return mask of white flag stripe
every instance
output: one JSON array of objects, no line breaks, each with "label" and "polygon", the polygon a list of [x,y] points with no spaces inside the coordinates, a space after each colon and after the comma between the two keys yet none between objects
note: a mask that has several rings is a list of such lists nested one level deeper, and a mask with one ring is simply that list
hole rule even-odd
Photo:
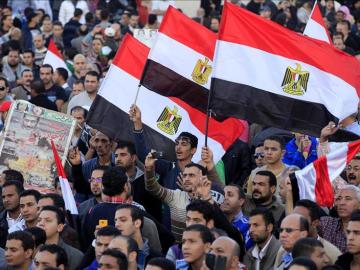
[{"label": "white flag stripe", "polygon": [[[142,114],[142,119],[143,123],[165,136],[174,141],[178,136],[179,132],[173,135],[164,132],[157,127],[157,120],[167,105],[172,111],[175,105],[178,109],[178,114],[180,114],[182,118],[179,126],[179,130],[191,132],[193,134],[198,137],[198,149],[194,156],[194,160],[197,161],[201,159],[201,146],[205,145],[205,141],[204,134],[193,125],[186,110],[181,107],[168,98],[160,95],[141,86],[137,101],[137,105],[141,108]],[[139,80],[138,80],[115,65],[111,65],[106,80],[102,84],[99,94],[109,102],[124,111],[127,112],[134,101]],[[225,152],[221,144],[210,138],[208,138],[208,144],[214,154],[214,160],[219,161]],[[121,95],[114,93],[116,91],[121,91]],[[119,85],[127,86],[119,89]]]},{"label": "white flag stripe", "polygon": [[[193,70],[196,65],[198,60],[204,60],[205,56],[177,41],[159,32],[157,37],[157,41],[151,50],[148,58],[170,69],[183,77],[193,81],[191,75]],[[210,89],[211,76],[210,74],[208,81],[203,87]],[[212,63],[209,59],[209,65],[212,65]]]},{"label": "white flag stripe", "polygon": [[71,73],[68,69],[66,64],[63,59],[60,58],[55,54],[49,50],[48,50],[46,54],[44,59],[43,64],[49,64],[53,67],[54,71],[55,69],[60,67],[65,68],[68,72],[70,77]]},{"label": "white flag stripe", "polygon": [[310,18],[307,23],[303,33],[305,35],[316,39],[324,41],[330,44],[329,38],[327,34],[326,29],[320,24],[314,20],[310,17]]},{"label": "white flag stripe", "polygon": [[61,189],[62,195],[64,199],[65,205],[66,210],[69,210],[71,214],[76,215],[78,214],[78,210],[76,204],[73,193],[72,194],[71,188],[67,179],[62,178],[64,177],[59,176],[59,180]]},{"label": "white flag stripe", "polygon": [[338,143],[338,148],[334,151],[330,152],[327,156],[327,164],[329,175],[330,181],[334,181],[336,177],[340,175],[345,168],[346,167],[347,157],[348,147],[348,143]]},{"label": "white flag stripe", "polygon": [[299,193],[299,197],[302,198],[307,198],[316,201],[315,195],[316,173],[315,168],[314,170],[313,164],[310,164],[303,169],[295,172],[296,177],[298,181]]},{"label": "white flag stripe", "polygon": [[[295,59],[290,59],[276,55],[248,46],[218,40],[216,49],[217,53],[217,65],[213,77],[233,82],[247,85],[269,92],[288,97],[315,103],[324,104],[329,112],[341,120],[350,115],[356,112],[357,106],[359,99],[353,86],[350,85],[338,77]],[[282,90],[281,85],[287,68],[290,67],[296,70],[296,63],[301,64],[301,70],[310,72],[306,93],[302,96],[295,96],[287,93]],[[255,71],[260,76],[253,76]]]}]

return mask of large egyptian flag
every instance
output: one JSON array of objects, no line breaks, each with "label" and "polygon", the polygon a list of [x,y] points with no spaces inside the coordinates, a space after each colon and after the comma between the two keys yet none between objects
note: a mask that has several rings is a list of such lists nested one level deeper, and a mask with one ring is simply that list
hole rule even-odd
[{"label": "large egyptian flag", "polygon": [[[146,62],[150,49],[130,35],[126,35],[101,86],[98,94],[90,110],[88,118],[88,124],[113,138],[123,140],[133,140],[133,126],[127,113],[134,102],[140,78]],[[197,136],[199,140],[199,147],[204,145],[204,141],[205,123],[206,115],[178,98],[171,98],[165,97],[143,87],[141,87],[136,103],[141,110],[142,116],[142,120],[145,125],[145,134],[148,143],[151,148],[168,153],[174,153],[174,141],[182,131],[187,131]],[[242,134],[244,127],[235,119],[229,119],[223,122],[218,122],[211,118],[210,122],[208,146],[213,150],[215,161],[219,160],[227,148]],[[194,158],[195,162],[200,159],[200,150],[198,150]]]},{"label": "large egyptian flag", "polygon": [[360,140],[349,143],[332,143],[336,145],[328,155],[319,157],[318,159],[301,170],[291,175],[292,192],[294,197],[294,202],[300,199],[309,199],[316,202],[321,206],[331,207],[333,206],[334,198],[332,182],[343,172],[347,165],[360,150]]},{"label": "large egyptian flag", "polygon": [[359,100],[357,91],[360,91],[360,64],[356,59],[326,43],[302,35],[289,30],[273,22],[264,19],[244,9],[225,1],[216,49],[214,64],[215,68],[212,84],[213,91],[210,108],[220,115],[237,117],[248,121],[296,131],[319,137],[321,129],[331,121],[337,122],[356,112]]},{"label": "large egyptian flag", "polygon": [[309,19],[305,27],[303,34],[313,38],[316,39],[324,41],[330,44],[332,44],[331,39],[322,16],[320,9],[316,1]]},{"label": "large egyptian flag", "polygon": [[164,96],[178,97],[193,107],[206,112],[212,72],[213,68],[212,62],[215,50],[216,38],[216,34],[200,24],[194,21],[173,7],[171,5],[167,10],[159,29],[156,40],[150,52],[141,83],[147,88]]},{"label": "large egyptian flag", "polygon": [[47,51],[44,59],[43,64],[50,64],[53,68],[54,70],[60,67],[65,68],[68,72],[70,77],[71,74],[59,50],[58,50],[54,41],[52,37],[49,42],[48,50]]}]

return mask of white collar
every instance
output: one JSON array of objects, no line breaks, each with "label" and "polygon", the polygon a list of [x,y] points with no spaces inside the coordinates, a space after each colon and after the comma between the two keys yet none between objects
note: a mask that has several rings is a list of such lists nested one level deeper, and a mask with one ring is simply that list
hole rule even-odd
[{"label": "white collar", "polygon": [[260,260],[265,256],[266,252],[267,249],[273,237],[274,236],[271,236],[263,248],[259,251],[259,245],[258,247],[257,243],[252,251],[252,256],[255,258]]}]

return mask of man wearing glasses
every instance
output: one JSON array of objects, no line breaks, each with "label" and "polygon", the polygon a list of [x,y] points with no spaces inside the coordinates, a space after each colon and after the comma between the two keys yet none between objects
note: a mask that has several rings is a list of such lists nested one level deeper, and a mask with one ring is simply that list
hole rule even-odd
[{"label": "man wearing glasses", "polygon": [[262,143],[255,148],[254,157],[255,163],[257,168],[259,168],[265,165],[266,164],[265,161],[264,157],[265,157],[264,149],[264,145]]},{"label": "man wearing glasses", "polygon": [[277,254],[274,266],[274,269],[281,270],[287,268],[292,261],[293,260],[291,252],[295,244],[299,239],[303,238],[308,237],[309,233],[309,225],[308,220],[299,214],[290,214],[284,218],[279,229],[280,233],[280,240],[281,246]]}]

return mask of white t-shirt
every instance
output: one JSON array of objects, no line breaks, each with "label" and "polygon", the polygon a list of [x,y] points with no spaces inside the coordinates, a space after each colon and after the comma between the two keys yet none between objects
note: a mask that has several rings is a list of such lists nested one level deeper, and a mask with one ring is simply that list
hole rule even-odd
[{"label": "white t-shirt", "polygon": [[[157,10],[161,10],[165,12],[169,6],[170,5],[174,7],[175,7],[175,1],[173,0],[160,0],[156,1],[152,1],[152,11]],[[160,24],[163,18],[163,16],[162,15],[158,15],[157,18],[157,19]]]}]

